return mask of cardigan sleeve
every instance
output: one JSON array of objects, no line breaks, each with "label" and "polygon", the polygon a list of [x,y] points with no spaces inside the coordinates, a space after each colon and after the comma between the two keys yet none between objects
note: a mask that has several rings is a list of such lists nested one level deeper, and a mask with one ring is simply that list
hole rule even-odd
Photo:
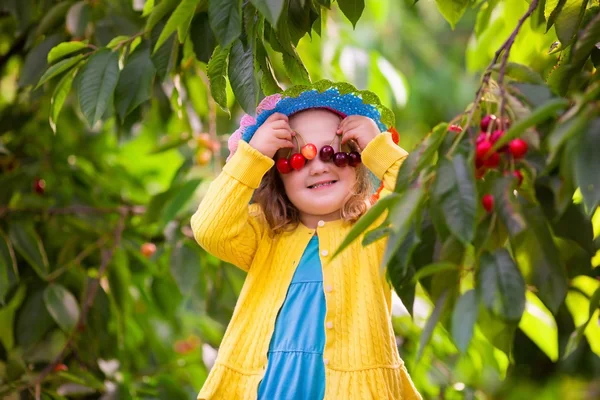
[{"label": "cardigan sleeve", "polygon": [[394,190],[398,172],[402,163],[407,158],[408,154],[405,150],[395,144],[392,139],[391,133],[386,132],[376,136],[365,148],[362,152],[362,160],[366,167],[370,170],[383,182],[384,188],[381,195],[388,194]]},{"label": "cardigan sleeve", "polygon": [[274,165],[274,161],[253,148],[244,141],[240,141],[236,152],[225,166],[222,172],[210,185],[206,194],[191,219],[191,225],[196,241],[208,252],[225,261],[233,264],[246,271],[249,269],[261,239],[268,229],[267,225],[259,205],[255,204],[249,205],[253,192],[259,185],[265,173]]}]

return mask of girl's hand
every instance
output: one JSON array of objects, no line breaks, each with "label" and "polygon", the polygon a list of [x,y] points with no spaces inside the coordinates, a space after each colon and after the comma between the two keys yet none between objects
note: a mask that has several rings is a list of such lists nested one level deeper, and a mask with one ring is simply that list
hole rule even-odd
[{"label": "girl's hand", "polygon": [[345,144],[349,140],[354,139],[357,143],[362,151],[375,136],[379,134],[380,131],[376,123],[370,118],[358,115],[352,115],[347,117],[341,122],[336,133],[342,135],[342,144]]},{"label": "girl's hand", "polygon": [[275,113],[267,119],[255,133],[249,143],[250,147],[251,146],[269,158],[273,158],[277,151],[281,148],[291,148],[295,147],[291,137],[295,134],[289,125],[288,117],[286,115],[279,113]]}]

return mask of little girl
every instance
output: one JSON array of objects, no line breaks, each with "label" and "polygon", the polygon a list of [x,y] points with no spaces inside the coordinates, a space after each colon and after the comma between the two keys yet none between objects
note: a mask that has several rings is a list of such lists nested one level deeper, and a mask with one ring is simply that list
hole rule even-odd
[{"label": "little girl", "polygon": [[310,87],[293,88],[283,94],[266,97],[258,107],[256,119],[246,115],[230,140],[231,155],[221,174],[212,182],[191,223],[196,240],[207,251],[247,272],[247,277],[219,351],[216,361],[197,399],[250,400],[364,400],[421,399],[410,378],[399,355],[391,322],[391,289],[380,267],[385,247],[384,238],[364,248],[358,239],[332,260],[333,255],[357,219],[367,211],[373,197],[369,170],[381,180],[384,189],[393,190],[398,170],[407,153],[395,144],[382,116],[391,114],[380,106],[378,99],[369,104],[358,91],[346,84],[338,85],[323,80]]}]

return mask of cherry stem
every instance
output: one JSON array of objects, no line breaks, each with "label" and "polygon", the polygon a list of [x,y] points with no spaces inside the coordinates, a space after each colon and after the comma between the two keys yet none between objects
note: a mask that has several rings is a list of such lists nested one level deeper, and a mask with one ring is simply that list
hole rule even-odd
[{"label": "cherry stem", "polygon": [[484,88],[488,87],[493,69],[503,52],[504,52],[500,65],[498,80],[498,84],[500,88],[501,100],[499,111],[499,118],[502,119],[504,111],[506,92],[503,84],[505,72],[509,54],[513,44],[519,31],[527,18],[529,18],[538,5],[538,0],[532,0],[526,13],[520,18],[516,27],[508,38],[496,52],[483,77],[479,88],[476,93],[476,97],[471,108],[465,125],[462,132],[458,135],[449,151],[446,155],[447,158],[451,158],[451,156],[456,149],[463,136],[470,126],[475,112],[479,108],[479,104],[483,96]]}]

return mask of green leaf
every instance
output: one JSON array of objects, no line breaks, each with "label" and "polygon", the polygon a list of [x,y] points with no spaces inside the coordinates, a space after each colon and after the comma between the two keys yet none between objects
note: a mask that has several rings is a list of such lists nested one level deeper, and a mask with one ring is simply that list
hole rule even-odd
[{"label": "green leaf", "polygon": [[72,68],[83,59],[86,55],[77,55],[77,56],[63,60],[50,67],[44,74],[40,79],[36,87],[37,88],[42,85],[47,81],[60,74]]},{"label": "green leaf", "polygon": [[63,23],[68,10],[71,7],[72,3],[67,1],[63,1],[56,4],[42,16],[41,20],[36,28],[35,35],[30,36],[28,39],[27,48],[31,44],[29,41],[43,36],[46,33],[59,24]]},{"label": "green leaf", "polygon": [[469,3],[469,0],[436,0],[437,7],[440,12],[444,17],[450,24],[453,30],[458,21],[460,20],[464,13]]},{"label": "green leaf", "polygon": [[401,165],[398,175],[394,192],[400,193],[405,191],[424,168],[428,166],[432,163],[437,152],[444,139],[447,132],[448,123],[442,123],[434,127],[432,133],[426,137],[423,141],[415,150],[411,152]]},{"label": "green leaf", "polygon": [[19,277],[15,255],[9,238],[0,229],[0,305],[5,305],[6,296],[13,285],[17,283]]},{"label": "green leaf", "polygon": [[[539,85],[543,85],[546,83],[538,73],[528,66],[522,64],[511,62],[507,62],[505,70],[505,76],[509,77],[518,82],[528,83],[533,84]],[[499,71],[500,67],[500,64],[495,64],[493,68],[494,71]]]},{"label": "green leaf", "polygon": [[37,292],[28,292],[25,302],[18,313],[15,325],[15,332],[17,345],[27,348],[39,341],[54,324],[54,320],[48,312],[44,302],[44,290],[38,290]]},{"label": "green leaf", "polygon": [[[169,73],[174,67],[177,61],[179,50],[179,46],[174,33],[173,33],[160,48],[151,55],[152,61],[156,69],[157,74],[163,81]],[[153,47],[156,40],[157,42],[162,23],[159,23],[151,33],[151,43]]]},{"label": "green leaf", "polygon": [[492,190],[496,205],[495,207],[501,220],[506,227],[511,237],[515,237],[523,231],[527,226],[523,214],[522,209],[514,192],[516,182],[516,178],[513,175],[496,178],[493,183]]},{"label": "green leaf", "polygon": [[121,120],[127,115],[141,104],[150,99],[153,81],[156,71],[151,59],[149,46],[143,44],[138,46],[128,59],[122,71],[121,71],[115,93],[115,107]]},{"label": "green leaf", "polygon": [[600,118],[596,118],[589,123],[588,127],[584,133],[580,135],[578,145],[576,149],[575,166],[575,179],[581,191],[588,213],[592,214],[600,203],[600,176],[597,171],[600,171],[600,157],[598,157],[598,149],[600,149]]},{"label": "green leaf", "polygon": [[521,274],[510,254],[504,249],[499,249],[492,253],[484,252],[481,256],[476,288],[479,296],[487,309],[496,316],[501,318],[506,321],[512,321],[517,322],[521,319],[525,306],[525,283]]},{"label": "green leaf", "polygon": [[255,42],[256,56],[256,60],[260,68],[261,78],[261,89],[265,95],[270,95],[281,92],[282,90],[277,80],[267,53],[262,40],[258,37]]},{"label": "green leaf", "polygon": [[399,196],[395,194],[391,194],[380,199],[353,225],[350,231],[332,257],[334,258],[371,226],[384,212],[398,202]]},{"label": "green leaf", "polygon": [[516,89],[517,94],[530,105],[534,108],[536,108],[544,104],[553,98],[552,92],[547,85],[536,85],[528,83],[511,82],[509,88],[512,89]]},{"label": "green leaf", "polygon": [[67,55],[74,53],[83,49],[87,47],[86,42],[76,41],[70,41],[61,43],[53,48],[48,54],[47,60],[49,65],[64,57]]},{"label": "green leaf", "polygon": [[207,73],[210,85],[211,95],[215,101],[224,111],[228,112],[227,101],[227,83],[226,79],[228,66],[228,62],[230,51],[229,47],[223,49],[221,46],[217,46],[214,51],[207,66]]},{"label": "green leaf", "polygon": [[428,319],[424,328],[421,334],[419,342],[419,346],[416,359],[420,360],[424,350],[427,345],[430,341],[435,327],[440,320],[444,310],[446,308],[446,304],[448,297],[448,291],[445,291],[437,300],[434,307],[433,311]]},{"label": "green leaf", "polygon": [[185,183],[181,188],[174,196],[171,200],[166,203],[162,213],[161,222],[162,225],[166,225],[170,221],[174,220],[177,215],[181,212],[183,208],[191,199],[197,187],[202,180],[200,179],[192,179]]},{"label": "green leaf", "polygon": [[480,305],[478,316],[478,326],[484,335],[490,342],[494,346],[505,353],[510,358],[512,358],[511,354],[513,349],[514,337],[518,324],[514,322],[510,322],[504,321],[495,317],[484,307]]},{"label": "green leaf", "polygon": [[553,361],[557,361],[559,352],[558,345],[558,331],[555,319],[551,313],[535,295],[528,291],[526,294],[526,306],[525,311],[519,324],[519,328]]},{"label": "green leaf", "polygon": [[592,318],[595,312],[600,306],[600,288],[597,288],[591,297],[590,296],[588,318],[582,325],[578,326],[574,332],[570,336],[563,357],[565,360],[579,345],[589,324],[592,320]]},{"label": "green leaf", "polygon": [[544,15],[547,22],[546,31],[547,31],[551,28],[563,7],[567,0],[546,0],[545,4]]},{"label": "green leaf", "polygon": [[421,279],[434,275],[440,272],[458,269],[458,265],[451,262],[440,262],[436,263],[430,264],[416,271],[415,275],[413,277],[413,281],[416,282]]},{"label": "green leaf", "polygon": [[399,199],[395,201],[390,211],[389,219],[397,241],[402,241],[410,229],[410,225],[418,211],[426,195],[426,191],[423,185],[420,184],[416,187],[412,188],[399,196]]},{"label": "green leaf", "polygon": [[574,46],[571,56],[570,64],[579,68],[587,60],[595,46],[600,36],[600,13],[598,13],[586,26],[580,34],[579,34]]},{"label": "green leaf", "polygon": [[290,79],[294,85],[310,85],[310,77],[308,72],[305,67],[292,42],[292,38],[290,35],[289,28],[285,20],[280,20],[275,41],[281,48],[284,66],[288,74]]},{"label": "green leaf", "polygon": [[[392,233],[392,229],[388,226],[381,226],[369,231],[365,234],[362,243],[364,247],[375,242],[385,237],[387,237]],[[381,225],[385,225],[385,221],[384,223]]]},{"label": "green leaf", "polygon": [[208,14],[206,13],[197,13],[192,20],[190,31],[190,38],[193,44],[194,52],[197,59],[205,63],[209,62],[210,57],[214,50],[216,45],[216,41],[209,23]]},{"label": "green leaf", "polygon": [[147,17],[152,11],[155,5],[155,1],[153,0],[145,0],[145,1],[142,12],[142,17]]},{"label": "green leaf", "polygon": [[80,316],[79,306],[75,297],[65,288],[59,284],[50,284],[44,291],[44,300],[48,311],[62,330],[67,333],[70,333],[76,326]]},{"label": "green leaf", "polygon": [[576,135],[580,135],[584,131],[588,129],[589,117],[585,112],[581,112],[565,122],[559,123],[551,133],[546,137],[546,141],[549,152],[549,159],[548,164],[552,165],[563,145],[571,138]]},{"label": "green leaf", "polygon": [[210,1],[208,9],[210,24],[219,44],[223,48],[225,48],[235,41],[236,39],[240,37],[242,30],[242,0],[222,0],[220,1]]},{"label": "green leaf", "polygon": [[240,40],[236,40],[233,44],[230,54],[228,71],[232,89],[235,95],[236,99],[242,107],[246,113],[251,115],[255,113],[259,94],[259,85],[254,70],[254,55],[251,47],[245,48]]},{"label": "green leaf", "polygon": [[558,250],[554,242],[546,220],[541,210],[533,206],[523,207],[523,215],[526,221],[527,227],[521,234],[511,240],[515,259],[527,283],[536,287],[538,297],[554,315],[564,300],[567,290],[567,275]]},{"label": "green leaf", "polygon": [[200,273],[202,266],[201,259],[198,251],[197,246],[193,247],[189,244],[182,242],[178,242],[172,251],[170,261],[170,267],[171,273],[182,294],[187,296],[191,294],[192,290],[200,278]]},{"label": "green leaf", "polygon": [[110,42],[105,46],[110,49],[114,49],[119,46],[122,46],[124,42],[129,40],[131,36],[123,35],[119,35],[110,40]]},{"label": "green leaf", "polygon": [[84,67],[78,80],[77,94],[79,99],[80,107],[90,127],[94,127],[107,110],[108,104],[112,101],[112,97],[117,84],[120,72],[118,62],[119,57],[118,53],[107,50],[101,50],[90,57],[90,58]]},{"label": "green leaf", "polygon": [[582,21],[583,15],[589,0],[567,0],[564,4],[555,21],[555,28],[557,36],[563,47],[565,48],[570,45],[574,38]]},{"label": "green leaf", "polygon": [[32,266],[35,271],[42,279],[45,278],[49,271],[49,266],[48,259],[41,240],[31,223],[20,223],[16,224],[11,224],[9,234],[12,243],[21,256]]},{"label": "green leaf", "polygon": [[272,26],[276,26],[280,17],[285,1],[286,0],[250,0],[251,3],[256,7]]},{"label": "green leaf", "polygon": [[474,30],[476,37],[479,37],[486,29],[488,25],[493,11],[498,4],[498,0],[490,0],[483,3],[480,8],[477,14],[476,22]]},{"label": "green leaf", "polygon": [[58,119],[60,112],[69,93],[71,89],[73,81],[78,71],[79,70],[75,69],[62,77],[55,89],[51,100],[49,122],[52,129],[55,134],[57,130],[57,125]]},{"label": "green leaf", "polygon": [[451,334],[455,344],[461,353],[465,354],[473,335],[475,323],[478,315],[478,304],[475,290],[470,290],[461,295],[454,308],[452,316]]},{"label": "green leaf", "polygon": [[533,110],[529,116],[515,122],[509,129],[493,146],[493,151],[497,150],[514,138],[519,136],[529,128],[537,124],[555,116],[556,113],[564,109],[569,105],[569,100],[561,98],[556,98]]},{"label": "green leaf", "polygon": [[156,24],[157,24],[172,10],[179,4],[179,0],[163,0],[151,10],[152,12],[148,18],[146,25],[146,31],[152,31]]},{"label": "green leaf", "polygon": [[353,27],[355,27],[362,14],[365,7],[364,0],[338,0],[338,4],[340,8],[343,13],[348,19],[352,23]]},{"label": "green leaf", "polygon": [[475,230],[475,217],[477,206],[477,191],[475,185],[475,179],[472,167],[466,158],[461,154],[457,154],[450,160],[444,157],[441,161],[437,172],[437,176],[433,188],[433,195],[437,204],[441,207],[447,225],[450,231],[465,244],[473,241]]},{"label": "green leaf", "polygon": [[19,87],[24,87],[30,85],[37,84],[37,83],[47,67],[47,56],[51,49],[62,42],[63,35],[55,34],[49,36],[38,45],[28,52],[23,64],[20,70],[18,83]]},{"label": "green leaf", "polygon": [[200,0],[182,0],[169,18],[158,39],[153,50],[154,54],[174,32],[181,26],[185,24],[189,24],[197,6]]}]

